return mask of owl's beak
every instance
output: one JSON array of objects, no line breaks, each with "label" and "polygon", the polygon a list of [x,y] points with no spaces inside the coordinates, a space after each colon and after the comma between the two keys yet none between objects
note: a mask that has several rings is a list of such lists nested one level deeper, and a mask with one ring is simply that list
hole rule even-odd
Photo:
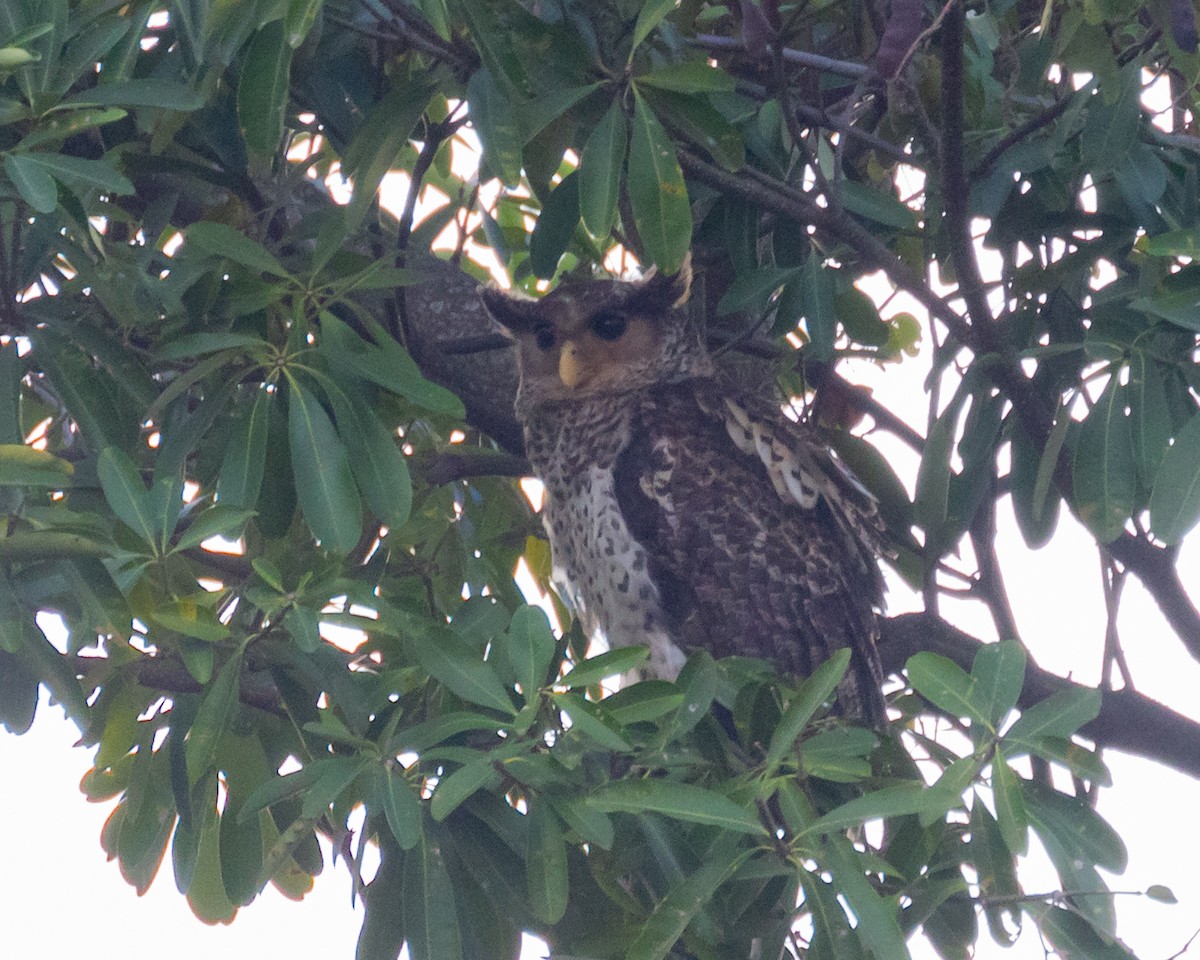
[{"label": "owl's beak", "polygon": [[588,378],[590,372],[582,355],[582,351],[578,343],[572,340],[566,340],[561,344],[559,367],[559,376],[563,383],[570,389],[574,389]]}]

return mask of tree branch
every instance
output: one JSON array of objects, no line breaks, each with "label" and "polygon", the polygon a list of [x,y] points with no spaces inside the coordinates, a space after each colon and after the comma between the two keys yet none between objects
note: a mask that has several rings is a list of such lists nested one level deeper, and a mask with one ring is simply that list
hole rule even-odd
[{"label": "tree branch", "polygon": [[942,126],[940,151],[944,184],[943,200],[950,251],[959,280],[959,287],[975,329],[993,320],[984,290],[984,285],[977,260],[968,207],[969,191],[965,172],[963,99],[964,95],[964,11],[960,2],[952,2],[945,10],[942,32]]},{"label": "tree branch", "polygon": [[[1125,688],[1104,693],[1100,713],[1097,718],[1081,728],[1080,733],[1098,743],[1167,765],[1193,777],[1200,778],[1200,724],[1133,690]],[[924,651],[936,652],[968,670],[983,643],[939,618],[925,613],[912,613],[882,620],[880,650],[886,672],[898,673],[910,655]],[[1024,686],[1019,701],[1021,708],[1027,708],[1053,694],[1066,689],[1082,690],[1093,689],[1052,674],[1031,663],[1027,666]]]}]

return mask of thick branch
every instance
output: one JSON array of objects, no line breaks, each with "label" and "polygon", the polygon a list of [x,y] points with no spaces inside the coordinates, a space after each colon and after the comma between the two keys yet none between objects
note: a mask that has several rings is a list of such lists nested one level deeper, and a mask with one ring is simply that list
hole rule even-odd
[{"label": "thick branch", "polygon": [[964,13],[961,3],[956,2],[947,7],[942,33],[942,114],[941,159],[944,184],[943,199],[950,251],[959,279],[959,287],[975,329],[992,320],[977,259],[968,206],[969,191],[964,162],[964,121],[963,108],[964,86]]},{"label": "thick branch", "polygon": [[[1099,716],[1081,729],[1080,733],[1098,743],[1161,763],[1200,779],[1200,724],[1176,713],[1163,705],[1130,689],[1104,692]],[[968,670],[983,643],[938,618],[923,612],[883,619],[881,649],[885,670],[893,674],[901,669],[909,656],[922,651],[937,652]],[[1031,663],[1026,670],[1025,683],[1019,703],[1025,709],[1062,689],[1092,689],[1048,672]]]}]

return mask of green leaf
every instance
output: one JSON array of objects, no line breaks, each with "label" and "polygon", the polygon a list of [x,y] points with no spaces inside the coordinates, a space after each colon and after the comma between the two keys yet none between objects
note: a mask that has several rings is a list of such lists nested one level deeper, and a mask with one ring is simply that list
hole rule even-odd
[{"label": "green leaf", "polygon": [[832,958],[836,960],[861,960],[864,956],[861,943],[850,924],[831,886],[813,874],[805,871],[799,875],[805,895],[803,905],[810,913],[813,924],[813,936],[809,946],[809,956]]},{"label": "green leaf", "polygon": [[590,703],[575,693],[556,693],[552,695],[554,704],[565,713],[571,722],[571,732],[581,735],[605,749],[617,752],[630,752],[633,748],[625,738],[610,723],[602,708]]},{"label": "green leaf", "polygon": [[324,547],[336,554],[346,554],[355,547],[361,534],[361,508],[346,450],[328,415],[316,399],[296,381],[292,380],[288,400],[290,451],[299,503],[309,528]]},{"label": "green leaf", "polygon": [[82,105],[132,107],[148,107],[185,112],[197,110],[205,104],[204,96],[198,91],[184,84],[158,78],[122,80],[89,88],[78,93],[64,101],[64,105]]},{"label": "green leaf", "polygon": [[584,799],[574,796],[543,793],[543,799],[548,800],[569,828],[577,834],[581,841],[595,845],[605,850],[611,850],[615,837],[615,832],[611,818],[606,814],[589,806]]},{"label": "green leaf", "polygon": [[155,609],[147,616],[152,622],[175,632],[209,643],[219,643],[230,635],[230,628],[218,620],[214,612],[187,601],[178,601],[169,606],[163,605]]},{"label": "green leaf", "polygon": [[229,442],[221,468],[218,485],[218,499],[221,504],[236,508],[250,509],[257,503],[262,486],[266,460],[269,417],[269,409],[274,394],[266,389],[258,389],[253,404],[242,410],[232,426]]},{"label": "green leaf", "polygon": [[584,226],[593,237],[607,239],[616,220],[620,180],[628,144],[627,121],[619,99],[614,101],[588,137],[582,152],[579,170],[579,206]]},{"label": "green leaf", "polygon": [[1172,445],[1164,453],[1154,483],[1150,500],[1150,527],[1156,538],[1168,545],[1178,544],[1200,519],[1200,412],[1196,412],[1177,434]]},{"label": "green leaf", "polygon": [[645,661],[649,655],[649,648],[644,646],[627,646],[613,649],[580,662],[556,682],[570,689],[586,688],[598,683],[607,678],[627,673]]},{"label": "green leaf", "polygon": [[1112,776],[1098,753],[1063,737],[1048,736],[1031,738],[1018,743],[1010,742],[1008,738],[1003,739],[1002,747],[1007,758],[1011,759],[1029,753],[1065,767],[1073,776],[1101,787],[1112,786]]},{"label": "green leaf", "polygon": [[396,770],[382,769],[380,776],[382,782],[380,791],[386,820],[399,846],[405,850],[412,850],[422,839],[422,809],[420,801],[403,776]]},{"label": "green leaf", "polygon": [[244,529],[246,524],[253,515],[251,511],[218,504],[189,519],[185,530],[179,537],[172,548],[172,552],[186,551],[199,546],[205,541],[217,535],[229,539],[236,539]]},{"label": "green leaf", "polygon": [[736,278],[722,296],[717,306],[717,313],[722,315],[744,311],[760,313],[766,310],[775,292],[802,275],[802,269],[795,267],[775,267],[765,266],[756,268]]},{"label": "green leaf", "polygon": [[[190,225],[185,232],[186,243],[205,253],[221,257],[249,268],[257,272],[285,278],[290,276],[288,272],[271,253],[255,240],[232,227],[215,221],[200,221]],[[257,338],[234,334],[209,334],[206,343],[210,349],[215,337],[227,338],[230,346],[250,345],[260,342]],[[169,348],[178,350],[178,345]]]},{"label": "green leaf", "polygon": [[294,606],[284,614],[282,621],[283,626],[297,648],[305,653],[312,653],[319,649],[322,643],[322,639],[320,635],[320,614],[313,610],[298,606]]},{"label": "green leaf", "polygon": [[58,489],[68,485],[75,471],[73,464],[49,453],[20,443],[0,444],[0,486],[37,486]]},{"label": "green leaf", "polygon": [[117,517],[157,552],[156,527],[152,518],[149,494],[132,460],[122,451],[114,447],[108,447],[102,451],[97,463],[97,470],[105,498]]},{"label": "green leaf", "polygon": [[971,670],[972,687],[969,698],[986,713],[992,729],[998,729],[1006,716],[1016,705],[1023,685],[1027,658],[1024,649],[1017,640],[1007,640],[982,646],[975,656]]},{"label": "green leaf", "polygon": [[1125,389],[1119,382],[1118,372],[1114,367],[1105,390],[1080,427],[1073,462],[1073,479],[1075,507],[1080,518],[1101,543],[1108,543],[1120,536],[1135,506],[1136,494],[1136,475],[1134,471],[1132,438],[1129,420],[1125,414]]},{"label": "green leaf", "polygon": [[736,854],[735,838],[726,835],[719,839],[697,870],[674,884],[649,918],[625,955],[627,960],[663,960],[677,945],[695,916],[711,904],[717,890],[749,854],[749,850]]},{"label": "green leaf", "polygon": [[843,205],[848,211],[880,224],[900,230],[914,230],[918,224],[918,213],[896,198],[890,178],[883,187],[874,187],[864,183],[843,179],[838,184]]},{"label": "green leaf", "polygon": [[872,731],[853,727],[836,727],[818,733],[800,743],[799,752],[801,768],[806,775],[836,782],[852,783],[867,778],[871,772],[871,767],[866,758],[878,741]]},{"label": "green leaf", "polygon": [[1134,350],[1130,357],[1130,376],[1127,393],[1130,407],[1132,438],[1139,480],[1144,489],[1152,487],[1173,432],[1161,362],[1149,357],[1144,351]]},{"label": "green leaf", "polygon": [[1022,911],[1016,903],[1021,891],[1017,880],[1015,857],[1005,843],[997,823],[977,794],[971,804],[969,852],[978,877],[981,895],[986,898],[995,898],[996,902],[985,906],[984,910],[988,925],[994,939],[1002,945],[1011,944],[1016,939],[1009,929],[1014,928],[1019,931]]},{"label": "green leaf", "polygon": [[703,149],[725,170],[736,171],[745,165],[745,144],[737,128],[719,111],[713,107],[708,97],[703,95],[679,93],[668,90],[652,88],[642,91],[656,114],[669,128],[683,134],[685,140],[690,140]]},{"label": "green leaf", "polygon": [[564,916],[568,903],[569,890],[566,847],[561,826],[552,808],[544,801],[535,800],[530,806],[528,815],[525,852],[527,891],[533,912],[546,923],[555,924]]},{"label": "green leaf", "polygon": [[1119,941],[1103,935],[1083,916],[1059,907],[1048,907],[1039,918],[1039,929],[1054,949],[1056,955],[1071,960],[1135,960],[1134,955],[1124,948]]},{"label": "green leaf", "polygon": [[442,844],[429,837],[424,837],[406,857],[404,867],[403,902],[404,928],[412,960],[462,960],[462,943],[453,887],[445,866]]},{"label": "green leaf", "polygon": [[693,223],[687,190],[672,141],[641,96],[634,89],[634,108],[627,185],[636,227],[648,257],[663,273],[672,274],[678,271],[690,247]]},{"label": "green leaf", "polygon": [[672,12],[677,4],[678,0],[649,0],[641,4],[633,32],[631,48],[628,61],[632,64],[634,52],[654,29]]},{"label": "green leaf", "polygon": [[347,235],[357,229],[374,201],[383,178],[393,167],[427,106],[433,91],[426,76],[417,71],[411,75],[397,74],[392,78],[393,88],[370,109],[364,123],[345,150],[343,161],[343,174],[353,179],[354,187],[352,201],[347,209],[345,228]]},{"label": "green leaf", "polygon": [[1120,86],[1116,99],[1110,104],[1104,103],[1102,97],[1090,97],[1087,121],[1081,134],[1082,141],[1089,143],[1085,161],[1094,174],[1101,175],[1119,168],[1137,142],[1141,115],[1140,100],[1142,89],[1139,63],[1134,60],[1120,70]]},{"label": "green leaf", "polygon": [[942,814],[946,809],[946,802],[941,793],[913,783],[901,783],[862,795],[845,803],[819,818],[804,829],[804,834],[830,834],[860,825],[869,820],[902,816],[927,812]]},{"label": "green leaf", "polygon": [[[282,20],[275,20],[265,24],[254,36],[245,55],[237,92],[237,106],[239,125],[246,144],[251,151],[271,157],[279,147],[283,134],[293,50],[297,44],[292,43]],[[315,13],[307,17],[309,26]]]},{"label": "green leaf", "polygon": [[1014,855],[1024,856],[1028,848],[1028,819],[1022,795],[1022,782],[1010,768],[1002,753],[998,752],[993,756],[992,769],[992,785],[1000,831],[1006,845]]},{"label": "green leaf", "polygon": [[362,338],[331,313],[324,310],[321,314],[321,348],[334,366],[381,386],[433,412],[456,417],[465,416],[462,401],[450,391],[427,380],[409,353],[377,324],[367,324],[374,339],[373,343]]},{"label": "green leaf", "polygon": [[[0,444],[25,446],[20,412],[24,373],[23,365],[18,352],[18,345],[16,339],[10,339],[7,343],[0,346]],[[10,465],[8,469],[14,469],[16,465]],[[5,475],[0,470],[0,476]]]},{"label": "green leaf", "polygon": [[835,836],[827,839],[821,852],[820,863],[831,873],[834,886],[845,899],[858,921],[856,933],[876,958],[899,958],[908,955],[896,918],[894,908],[880,896],[866,878],[866,872],[849,841],[845,837]]},{"label": "green leaf", "polygon": [[[81,191],[96,190],[121,195],[129,195],[135,192],[133,183],[105,160],[88,159],[61,154],[37,152],[33,153],[10,153],[5,157],[6,167],[12,177],[11,161],[19,168],[23,176],[32,177],[37,184],[38,199],[45,200],[49,197],[41,195],[46,189],[41,177],[50,176],[68,188]],[[49,212],[56,208],[52,205],[49,209],[40,212]],[[14,181],[20,190],[21,185],[14,177]]]},{"label": "green leaf", "polygon": [[322,760],[320,774],[312,786],[302,798],[300,815],[302,820],[311,822],[327,814],[329,809],[367,766],[372,762],[369,758],[358,756],[340,756]]},{"label": "green leaf", "polygon": [[515,715],[512,699],[491,664],[479,659],[479,655],[447,628],[431,624],[419,630],[414,630],[407,638],[416,659],[427,672],[458,696],[470,702],[510,715]]},{"label": "green leaf", "polygon": [[1200,331],[1200,292],[1194,286],[1153,297],[1137,297],[1130,301],[1129,308],[1163,319],[1184,329],[1194,331]]},{"label": "green leaf", "polygon": [[828,360],[832,358],[838,323],[834,303],[834,276],[831,268],[827,268],[815,253],[808,258],[803,269],[802,297],[805,328],[808,333],[812,355],[819,360]]},{"label": "green leaf", "polygon": [[1123,872],[1128,862],[1127,850],[1121,837],[1084,798],[1066,795],[1036,781],[1026,781],[1025,786],[1025,802],[1030,822],[1043,838],[1056,844],[1067,857],[1117,873]]},{"label": "green leaf", "polygon": [[185,748],[189,785],[193,786],[213,767],[219,742],[232,720],[237,706],[243,652],[239,649],[222,667],[204,695],[195,719],[188,733]]},{"label": "green leaf", "polygon": [[430,806],[430,812],[434,820],[440,822],[452,813],[466,800],[480,789],[494,789],[499,785],[501,778],[491,757],[484,755],[475,760],[467,763],[439,782],[434,791]]},{"label": "green leaf", "polygon": [[67,715],[82,730],[88,729],[89,708],[88,703],[75,672],[74,658],[60,653],[35,622],[28,630],[24,651],[29,655],[25,662],[32,666],[41,683],[47,687],[55,701],[62,705]]},{"label": "green leaf", "polygon": [[516,185],[521,180],[523,133],[511,98],[499,89],[490,71],[485,68],[475,72],[467,85],[468,110],[472,125],[480,139],[483,150],[482,168],[485,172],[500,178],[506,185]]},{"label": "green leaf", "polygon": [[412,503],[412,482],[407,462],[395,435],[386,428],[375,411],[355,392],[343,391],[326,377],[322,382],[333,406],[339,433],[346,445],[352,469],[368,505],[374,514],[391,528],[398,528],[409,519]]},{"label": "green leaf", "polygon": [[243,822],[256,817],[259,812],[281,801],[294,797],[307,790],[321,778],[326,760],[318,760],[307,764],[301,770],[281,776],[272,777],[255,788],[237,812],[238,819]]},{"label": "green leaf", "polygon": [[684,695],[671,683],[655,680],[645,680],[625,686],[603,700],[606,713],[621,725],[655,720],[678,709],[684,701]]},{"label": "green leaf", "polygon": [[563,179],[550,193],[547,197],[530,238],[530,265],[535,276],[542,279],[550,279],[555,275],[558,263],[570,242],[579,223],[580,213],[579,177],[577,172],[573,172]]},{"label": "green leaf", "polygon": [[937,654],[922,652],[909,657],[906,668],[910,682],[916,691],[940,709],[955,717],[966,718],[991,730],[992,726],[987,708],[982,706],[976,693],[974,679],[952,661]]},{"label": "green leaf", "polygon": [[287,11],[284,19],[286,40],[291,49],[297,49],[303,44],[324,4],[324,0],[288,0]]},{"label": "green leaf", "polygon": [[54,179],[41,163],[37,162],[36,155],[10,152],[4,156],[4,167],[8,176],[24,201],[37,212],[45,214],[52,213],[58,206],[58,189]]},{"label": "green leaf", "polygon": [[420,753],[428,748],[467,731],[495,731],[498,725],[496,718],[466,711],[450,711],[407,729],[403,729],[398,732],[392,748],[398,750],[410,750]]},{"label": "green leaf", "polygon": [[928,539],[935,539],[936,532],[946,521],[948,514],[950,479],[953,474],[950,461],[955,431],[962,405],[952,402],[935,421],[929,430],[923,449],[916,482],[916,491],[913,506],[913,519],[926,533]]},{"label": "green leaf", "polygon": [[676,819],[719,827],[726,830],[754,835],[765,835],[766,831],[755,812],[747,810],[723,795],[694,785],[663,780],[638,779],[612,782],[592,793],[586,801],[594,808],[607,813],[657,813]]},{"label": "green leaf", "polygon": [[849,649],[844,648],[837,651],[818,667],[802,684],[794,699],[790,702],[772,736],[766,755],[766,768],[771,773],[792,750],[796,740],[819,708],[830,699],[845,675],[850,663],[851,653]]},{"label": "green leaf", "polygon": [[1002,739],[1005,745],[1032,743],[1038,738],[1050,736],[1057,737],[1069,737],[1099,714],[1101,699],[1101,691],[1093,689],[1069,688],[1058,692],[1024,711]]},{"label": "green leaf", "polygon": [[513,666],[517,681],[521,686],[527,701],[532,702],[537,692],[547,680],[547,674],[556,646],[547,616],[541,608],[525,604],[514,612],[504,639],[504,647],[509,663]]},{"label": "green leaf", "polygon": [[[35,717],[39,693],[39,678],[19,659],[5,649],[0,649],[0,724],[10,733],[21,736],[30,729]],[[13,623],[3,625],[0,630],[13,629]]]},{"label": "green leaf", "polygon": [[384,836],[380,838],[380,863],[375,875],[363,893],[365,916],[358,938],[354,960],[397,960],[404,946],[403,901],[404,863],[406,858],[401,850]]},{"label": "green leaf", "polygon": [[1144,893],[1147,898],[1160,902],[1170,904],[1175,904],[1179,901],[1170,888],[1159,884],[1154,884],[1147,888]]},{"label": "green leaf", "polygon": [[736,88],[736,79],[718,67],[711,66],[706,59],[694,59],[666,65],[650,72],[639,74],[632,79],[641,86],[649,86],[682,93],[731,92]]},{"label": "green leaf", "polygon": [[706,651],[701,651],[690,656],[676,680],[676,685],[684,694],[684,701],[664,728],[663,737],[664,742],[681,737],[696,727],[708,712],[715,698],[719,679],[716,663]]},{"label": "green leaf", "polygon": [[1152,256],[1169,257],[1189,257],[1194,259],[1200,257],[1200,229],[1194,228],[1181,228],[1146,238],[1144,244],[1144,251]]},{"label": "green leaf", "polygon": [[527,143],[532,140],[547,127],[564,116],[571,109],[599,88],[602,84],[598,82],[583,86],[573,86],[549,91],[531,102],[519,105],[517,116],[521,129],[523,142]]}]

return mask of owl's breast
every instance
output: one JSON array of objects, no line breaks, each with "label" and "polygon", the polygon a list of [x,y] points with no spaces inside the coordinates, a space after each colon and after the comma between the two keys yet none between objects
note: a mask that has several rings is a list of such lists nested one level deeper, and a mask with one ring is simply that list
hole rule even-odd
[{"label": "owl's breast", "polygon": [[542,516],[552,547],[556,581],[560,582],[589,634],[601,633],[612,647],[645,643],[650,649],[650,674],[665,679],[675,679],[686,657],[671,638],[659,593],[650,575],[647,551],[631,532],[617,498],[614,467],[623,446],[623,424],[618,419],[598,442],[564,426],[554,437],[539,437],[529,448],[549,454],[541,464],[535,452],[530,454],[547,491]]}]

